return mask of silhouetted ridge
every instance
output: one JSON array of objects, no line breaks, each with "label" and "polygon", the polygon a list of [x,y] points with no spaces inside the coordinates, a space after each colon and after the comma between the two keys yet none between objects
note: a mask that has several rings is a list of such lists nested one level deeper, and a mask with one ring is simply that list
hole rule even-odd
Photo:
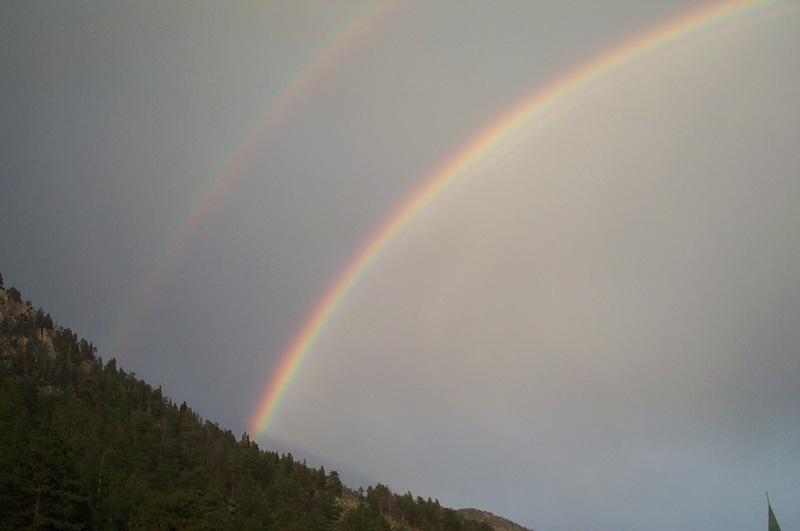
[{"label": "silhouetted ridge", "polygon": [[472,508],[465,508],[463,509],[458,509],[457,512],[468,518],[479,522],[483,522],[489,525],[497,531],[534,531],[512,521],[494,514],[490,512]]},{"label": "silhouetted ridge", "polygon": [[383,484],[357,492],[344,488],[337,473],[309,467],[287,454],[261,450],[245,433],[237,440],[231,432],[203,418],[184,403],[178,405],[157,389],[118,367],[114,358],[104,364],[93,345],[67,328],[56,325],[50,315],[31,306],[14,287],[5,289],[0,275],[0,529],[185,529],[378,530],[401,529],[440,530],[489,530],[493,527],[467,518],[435,501],[394,494]]}]

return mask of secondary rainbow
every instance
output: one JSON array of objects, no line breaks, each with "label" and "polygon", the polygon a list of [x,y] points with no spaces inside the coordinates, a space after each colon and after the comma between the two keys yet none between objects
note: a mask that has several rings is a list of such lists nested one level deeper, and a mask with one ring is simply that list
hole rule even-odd
[{"label": "secondary rainbow", "polygon": [[393,240],[421,210],[431,203],[471,167],[526,125],[556,104],[623,66],[699,32],[721,25],[748,14],[760,12],[771,5],[780,4],[781,0],[741,0],[710,4],[691,11],[613,47],[529,96],[500,116],[430,174],[379,226],[322,297],[282,356],[279,366],[270,379],[250,421],[250,429],[257,438],[266,431],[290,385],[308,354],[335,313],[342,305],[359,280]]},{"label": "secondary rainbow", "polygon": [[297,106],[343,58],[348,51],[354,48],[385,21],[396,4],[381,0],[367,3],[348,18],[347,23],[326,40],[295,72],[286,82],[282,89],[269,99],[264,109],[256,114],[258,120],[242,134],[231,153],[203,184],[198,187],[199,192],[189,201],[190,206],[186,214],[173,232],[163,253],[156,258],[154,270],[146,279],[131,312],[121,324],[113,346],[118,355],[124,355],[127,350],[128,339],[154,302],[178,258],[185,250],[215,205],[231,187],[258,150],[284,123],[291,110]]}]

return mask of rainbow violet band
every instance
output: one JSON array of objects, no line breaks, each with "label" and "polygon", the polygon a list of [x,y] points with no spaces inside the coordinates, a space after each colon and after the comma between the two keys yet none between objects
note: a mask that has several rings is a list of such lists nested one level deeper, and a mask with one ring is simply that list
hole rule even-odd
[{"label": "rainbow violet band", "polygon": [[234,149],[220,165],[197,190],[189,202],[190,208],[172,234],[168,245],[155,262],[157,266],[146,279],[130,314],[120,326],[117,332],[113,350],[122,355],[126,353],[130,336],[155,302],[162,286],[168,278],[177,260],[185,251],[215,206],[231,187],[261,146],[277,133],[295,108],[320,86],[322,82],[352,50],[388,20],[396,4],[382,0],[378,0],[366,4],[350,15],[345,25],[340,28],[298,67],[280,90],[270,98],[261,112],[254,113],[259,119],[242,134]]},{"label": "rainbow violet band", "polygon": [[258,438],[263,435],[273,419],[286,393],[308,354],[332,318],[358,282],[395,238],[414,218],[419,212],[431,203],[471,167],[548,109],[592,83],[617,71],[623,66],[681,40],[729,22],[740,17],[762,11],[770,6],[778,4],[783,0],[740,0],[710,4],[693,10],[621,43],[600,54],[519,102],[477,134],[464,146],[426,177],[419,186],[386,217],[317,303],[300,330],[282,354],[279,367],[270,378],[249,423],[251,432]]}]

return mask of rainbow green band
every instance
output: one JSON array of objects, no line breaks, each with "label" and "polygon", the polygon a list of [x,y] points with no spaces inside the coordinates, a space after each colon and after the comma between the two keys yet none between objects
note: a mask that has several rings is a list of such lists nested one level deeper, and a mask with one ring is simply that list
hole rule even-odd
[{"label": "rainbow green band", "polygon": [[378,227],[316,305],[299,332],[282,355],[279,367],[270,378],[249,423],[251,432],[257,437],[262,436],[272,421],[287,391],[309,353],[333,316],[346,300],[350,292],[381,254],[418,213],[432,202],[472,166],[549,108],[595,81],[616,71],[622,66],[675,42],[742,16],[760,11],[771,5],[778,4],[781,0],[740,0],[706,5],[643,33],[612,48],[533,94],[503,114],[429,175]]},{"label": "rainbow green band", "polygon": [[213,208],[230,188],[257,151],[284,123],[291,111],[315,89],[331,70],[339,64],[348,51],[352,50],[387,19],[395,4],[381,0],[369,3],[349,17],[347,24],[334,33],[323,45],[300,66],[277,94],[269,100],[263,110],[255,114],[259,119],[242,136],[236,147],[204,184],[198,187],[199,192],[190,200],[188,213],[174,231],[164,252],[155,259],[156,266],[144,283],[131,312],[120,326],[113,348],[121,356],[127,352],[129,338],[152,306],[179,257],[183,254]]}]

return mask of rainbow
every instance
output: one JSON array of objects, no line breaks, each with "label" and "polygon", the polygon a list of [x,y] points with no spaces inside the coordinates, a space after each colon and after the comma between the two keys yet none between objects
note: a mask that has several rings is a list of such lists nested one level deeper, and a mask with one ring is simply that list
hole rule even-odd
[{"label": "rainbow", "polygon": [[204,184],[199,187],[200,191],[189,202],[188,213],[178,225],[163,253],[154,261],[158,265],[147,278],[130,315],[124,319],[116,336],[113,350],[123,356],[127,349],[129,338],[151,307],[179,257],[185,250],[213,208],[231,187],[261,146],[278,130],[292,110],[313,91],[346,55],[384,22],[395,4],[385,1],[373,1],[351,14],[346,24],[336,32],[304,62],[269,101],[261,112],[255,114],[260,118],[241,137],[230,154]]},{"label": "rainbow", "polygon": [[563,100],[624,66],[656,51],[705,30],[720,26],[740,17],[765,10],[769,6],[779,4],[783,0],[738,0],[711,4],[693,10],[621,43],[592,59],[524,99],[486,127],[424,179],[420,185],[384,219],[359,251],[324,294],[283,354],[278,368],[270,378],[249,423],[250,430],[257,438],[264,434],[305,359],[336,312],[343,304],[354,287],[396,237],[414,218],[421,210],[431,203],[477,162],[495,150],[523,127]]}]

